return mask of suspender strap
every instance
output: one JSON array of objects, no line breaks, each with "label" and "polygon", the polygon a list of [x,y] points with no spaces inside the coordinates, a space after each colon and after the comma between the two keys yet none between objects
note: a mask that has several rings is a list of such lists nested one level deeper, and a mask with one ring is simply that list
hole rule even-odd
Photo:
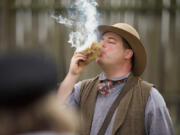
[{"label": "suspender strap", "polygon": [[109,124],[115,111],[115,110],[119,104],[121,100],[126,94],[128,91],[132,90],[133,86],[137,83],[138,79],[138,78],[135,77],[131,74],[128,79],[126,83],[122,89],[120,93],[113,103],[107,114],[105,119],[97,135],[104,135]]}]

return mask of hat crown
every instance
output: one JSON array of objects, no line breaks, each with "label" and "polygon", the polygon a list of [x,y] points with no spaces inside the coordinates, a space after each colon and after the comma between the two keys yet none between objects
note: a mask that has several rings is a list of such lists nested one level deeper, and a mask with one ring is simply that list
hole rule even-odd
[{"label": "hat crown", "polygon": [[124,23],[117,23],[111,26],[121,29],[130,33],[136,37],[136,38],[140,39],[140,37],[138,33],[133,27],[128,24]]}]

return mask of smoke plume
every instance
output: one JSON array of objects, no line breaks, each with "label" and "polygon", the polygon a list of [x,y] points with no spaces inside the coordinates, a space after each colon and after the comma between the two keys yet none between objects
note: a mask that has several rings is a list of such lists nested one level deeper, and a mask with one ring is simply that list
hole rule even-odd
[{"label": "smoke plume", "polygon": [[98,13],[96,8],[98,5],[96,1],[94,0],[72,0],[72,4],[70,9],[68,10],[67,11],[68,15],[67,18],[60,16],[62,15],[57,16],[53,15],[52,17],[59,23],[63,24],[69,28],[73,29],[72,30],[72,31],[69,35],[69,41],[68,41],[72,46],[76,48],[76,51],[80,51],[88,47],[93,43],[91,42],[97,41],[97,36],[96,31],[98,24]]}]

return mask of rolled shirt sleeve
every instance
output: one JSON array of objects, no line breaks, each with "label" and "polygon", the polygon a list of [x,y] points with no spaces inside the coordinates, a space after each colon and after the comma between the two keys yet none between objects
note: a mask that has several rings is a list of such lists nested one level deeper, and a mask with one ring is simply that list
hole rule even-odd
[{"label": "rolled shirt sleeve", "polygon": [[66,102],[67,104],[72,106],[75,107],[79,108],[80,98],[80,90],[82,82],[80,81],[77,83],[76,83],[71,94],[67,99]]},{"label": "rolled shirt sleeve", "polygon": [[160,93],[159,93],[157,89],[153,88],[152,87],[148,101],[146,105],[145,114],[145,125],[146,135],[174,135],[174,133],[172,121],[167,108],[164,100]]}]

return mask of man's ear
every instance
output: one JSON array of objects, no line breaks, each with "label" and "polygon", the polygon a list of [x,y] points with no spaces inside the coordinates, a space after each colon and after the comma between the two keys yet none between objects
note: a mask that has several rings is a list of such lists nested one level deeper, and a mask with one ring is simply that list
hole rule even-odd
[{"label": "man's ear", "polygon": [[126,49],[125,59],[131,59],[132,55],[133,57],[133,53],[132,49]]}]

